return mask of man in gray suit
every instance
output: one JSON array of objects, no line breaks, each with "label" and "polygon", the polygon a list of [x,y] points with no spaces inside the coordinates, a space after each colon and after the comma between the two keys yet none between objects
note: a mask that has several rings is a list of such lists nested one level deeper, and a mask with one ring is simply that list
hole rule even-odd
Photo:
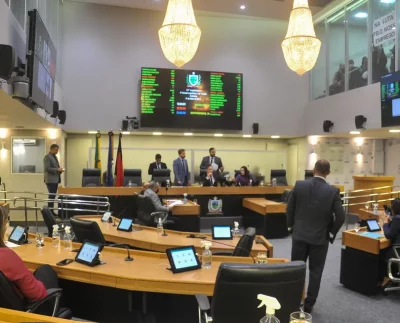
[{"label": "man in gray suit", "polygon": [[185,150],[183,149],[179,149],[178,151],[179,157],[173,161],[173,168],[175,177],[174,181],[175,185],[180,186],[186,186],[190,185],[190,172],[189,172],[187,160],[185,158]]},{"label": "man in gray suit", "polygon": [[341,201],[339,189],[326,183],[326,178],[330,173],[330,163],[326,160],[320,160],[316,162],[314,170],[314,177],[310,180],[305,180],[297,181],[290,195],[286,210],[289,229],[290,231],[292,227],[292,261],[299,260],[306,262],[309,260],[309,284],[305,301],[304,308],[305,312],[311,313],[319,292],[322,275],[328,250],[329,242],[333,242],[344,221],[345,216]]},{"label": "man in gray suit", "polygon": [[[54,199],[56,194],[57,194],[58,186],[61,181],[61,175],[64,171],[64,169],[60,168],[59,162],[56,156],[59,150],[59,146],[56,144],[52,144],[50,147],[50,152],[45,156],[43,160],[44,168],[44,181],[47,187],[49,194],[49,199]],[[48,206],[51,210],[54,206],[54,203],[49,201]]]},{"label": "man in gray suit", "polygon": [[224,169],[221,158],[216,156],[216,149],[212,147],[212,148],[209,149],[209,156],[207,156],[203,157],[200,167],[200,170],[207,170],[208,166],[210,165],[214,166],[214,164],[218,166],[216,170],[215,168],[214,171],[221,172],[223,172]]},{"label": "man in gray suit", "polygon": [[157,194],[159,191],[159,183],[155,182],[156,181],[151,181],[148,186],[144,193],[144,196],[149,197],[156,211],[162,211],[167,212],[174,206],[163,206],[158,195]]}]

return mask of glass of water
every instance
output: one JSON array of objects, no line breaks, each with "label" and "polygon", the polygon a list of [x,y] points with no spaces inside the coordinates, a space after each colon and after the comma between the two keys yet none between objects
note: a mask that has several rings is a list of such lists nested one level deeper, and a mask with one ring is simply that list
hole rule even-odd
[{"label": "glass of water", "polygon": [[260,264],[266,264],[267,262],[267,253],[265,252],[259,252],[257,255],[257,263]]},{"label": "glass of water", "polygon": [[368,201],[365,205],[365,209],[368,211],[370,204]]},{"label": "glass of water", "polygon": [[290,323],[311,323],[312,321],[312,317],[310,314],[303,312],[295,312],[290,315]]},{"label": "glass of water", "polygon": [[39,248],[41,248],[45,245],[43,245],[44,240],[44,236],[39,232],[37,232],[35,238],[35,239],[37,243],[37,245],[35,245]]},{"label": "glass of water", "polygon": [[197,199],[194,199],[193,202],[194,205],[197,205],[198,202]]},{"label": "glass of water", "polygon": [[354,224],[354,229],[356,233],[358,233],[360,229],[360,225],[358,222]]},{"label": "glass of water", "polygon": [[260,184],[260,186],[264,186],[264,181],[261,181]]}]

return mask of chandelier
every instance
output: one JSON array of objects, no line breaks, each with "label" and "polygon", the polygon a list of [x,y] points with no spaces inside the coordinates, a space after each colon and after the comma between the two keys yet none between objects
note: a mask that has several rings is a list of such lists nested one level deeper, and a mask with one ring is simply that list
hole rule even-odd
[{"label": "chandelier", "polygon": [[289,68],[297,73],[297,74],[302,75],[313,68],[318,57],[321,45],[321,41],[316,38],[312,19],[312,15],[308,4],[308,0],[294,0],[293,8],[290,15],[288,30],[285,38],[282,43],[282,47],[285,60]]},{"label": "chandelier", "polygon": [[194,57],[198,47],[201,35],[201,30],[197,25],[191,0],[169,0],[166,15],[162,26],[159,30],[159,37],[162,50],[166,58],[175,65],[180,68]]}]

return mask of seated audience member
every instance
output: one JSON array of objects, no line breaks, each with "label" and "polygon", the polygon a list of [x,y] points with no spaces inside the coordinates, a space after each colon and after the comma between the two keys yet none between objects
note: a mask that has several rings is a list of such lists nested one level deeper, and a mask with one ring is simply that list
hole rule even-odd
[{"label": "seated audience member", "polygon": [[231,182],[227,181],[225,177],[221,175],[219,171],[214,171],[212,165],[208,165],[206,174],[205,175],[204,174],[202,179],[203,187],[210,187],[214,186],[214,187],[218,186],[218,182],[222,186],[231,186]]},{"label": "seated audience member", "polygon": [[250,184],[250,180],[252,180],[254,184],[254,180],[255,181],[253,177],[250,173],[246,166],[242,166],[240,170],[240,172],[236,177],[235,181],[236,185],[245,186],[249,186]]},{"label": "seated audience member", "polygon": [[140,195],[144,195],[145,191],[149,188],[149,182],[144,182],[143,184],[143,188],[141,192],[140,191]]},{"label": "seated audience member", "polygon": [[[400,199],[397,198],[392,201],[391,208],[391,213],[392,217],[390,220],[390,217],[385,215],[385,218],[383,228],[384,234],[386,238],[391,240],[392,245],[400,245]],[[391,247],[385,250],[384,259],[386,264],[390,258],[396,258],[394,251]],[[398,274],[398,266],[394,265],[392,268],[392,272]]]},{"label": "seated audience member", "polygon": [[329,95],[333,95],[339,93],[344,92],[345,72],[345,65],[340,63],[338,71],[335,74],[332,83],[329,87]]},{"label": "seated audience member", "polygon": [[12,282],[23,297],[27,300],[33,302],[38,301],[44,298],[48,295],[46,290],[52,288],[59,288],[57,275],[53,269],[48,265],[44,265],[40,267],[33,273],[28,269],[22,260],[13,250],[8,248],[5,244],[5,234],[7,230],[8,222],[8,215],[6,209],[0,206],[0,270],[8,280]]},{"label": "seated audience member", "polygon": [[158,195],[157,194],[159,191],[159,183],[155,182],[156,181],[151,181],[148,187],[145,191],[143,195],[149,197],[156,211],[162,211],[167,212],[173,207],[169,206],[163,206]]}]

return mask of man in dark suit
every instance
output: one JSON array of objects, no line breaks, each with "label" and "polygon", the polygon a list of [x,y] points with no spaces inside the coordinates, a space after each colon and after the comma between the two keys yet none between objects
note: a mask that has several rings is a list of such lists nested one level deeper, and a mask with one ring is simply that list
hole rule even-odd
[{"label": "man in dark suit", "polygon": [[321,279],[328,250],[329,242],[333,243],[336,235],[344,222],[345,216],[341,201],[339,189],[326,183],[326,178],[330,173],[330,163],[326,160],[320,160],[316,162],[314,170],[314,177],[310,180],[305,180],[297,181],[290,195],[286,209],[289,229],[292,228],[292,261],[299,260],[306,262],[309,260],[309,284],[305,301],[304,308],[305,312],[311,313],[319,292]]},{"label": "man in dark suit", "polygon": [[167,169],[167,165],[165,163],[161,162],[162,156],[160,154],[156,154],[155,157],[155,162],[151,163],[150,163],[148,171],[148,175],[153,175],[153,170],[156,169]]},{"label": "man in dark suit", "polygon": [[209,165],[202,179],[203,186],[206,187],[217,187],[219,182],[221,186],[231,186],[231,183],[226,180],[218,171],[214,171],[212,165]]},{"label": "man in dark suit", "polygon": [[217,165],[216,170],[213,166],[214,171],[223,172],[224,169],[221,158],[217,157],[216,154],[216,149],[214,148],[210,148],[209,151],[209,156],[207,156],[203,157],[200,167],[200,170],[206,170],[210,164],[211,166]]},{"label": "man in dark suit", "polygon": [[[59,150],[59,146],[56,144],[52,144],[50,147],[50,152],[45,156],[43,160],[44,170],[44,181],[47,187],[49,194],[49,199],[55,199],[56,193],[57,195],[58,186],[61,181],[61,175],[64,171],[64,169],[60,168],[59,162],[56,156]],[[48,206],[51,210],[54,207],[54,203],[49,201]]]},{"label": "man in dark suit", "polygon": [[173,168],[175,177],[174,181],[175,185],[180,186],[186,186],[190,185],[190,174],[187,161],[185,158],[185,150],[183,149],[179,149],[178,152],[179,157],[173,161]]}]

